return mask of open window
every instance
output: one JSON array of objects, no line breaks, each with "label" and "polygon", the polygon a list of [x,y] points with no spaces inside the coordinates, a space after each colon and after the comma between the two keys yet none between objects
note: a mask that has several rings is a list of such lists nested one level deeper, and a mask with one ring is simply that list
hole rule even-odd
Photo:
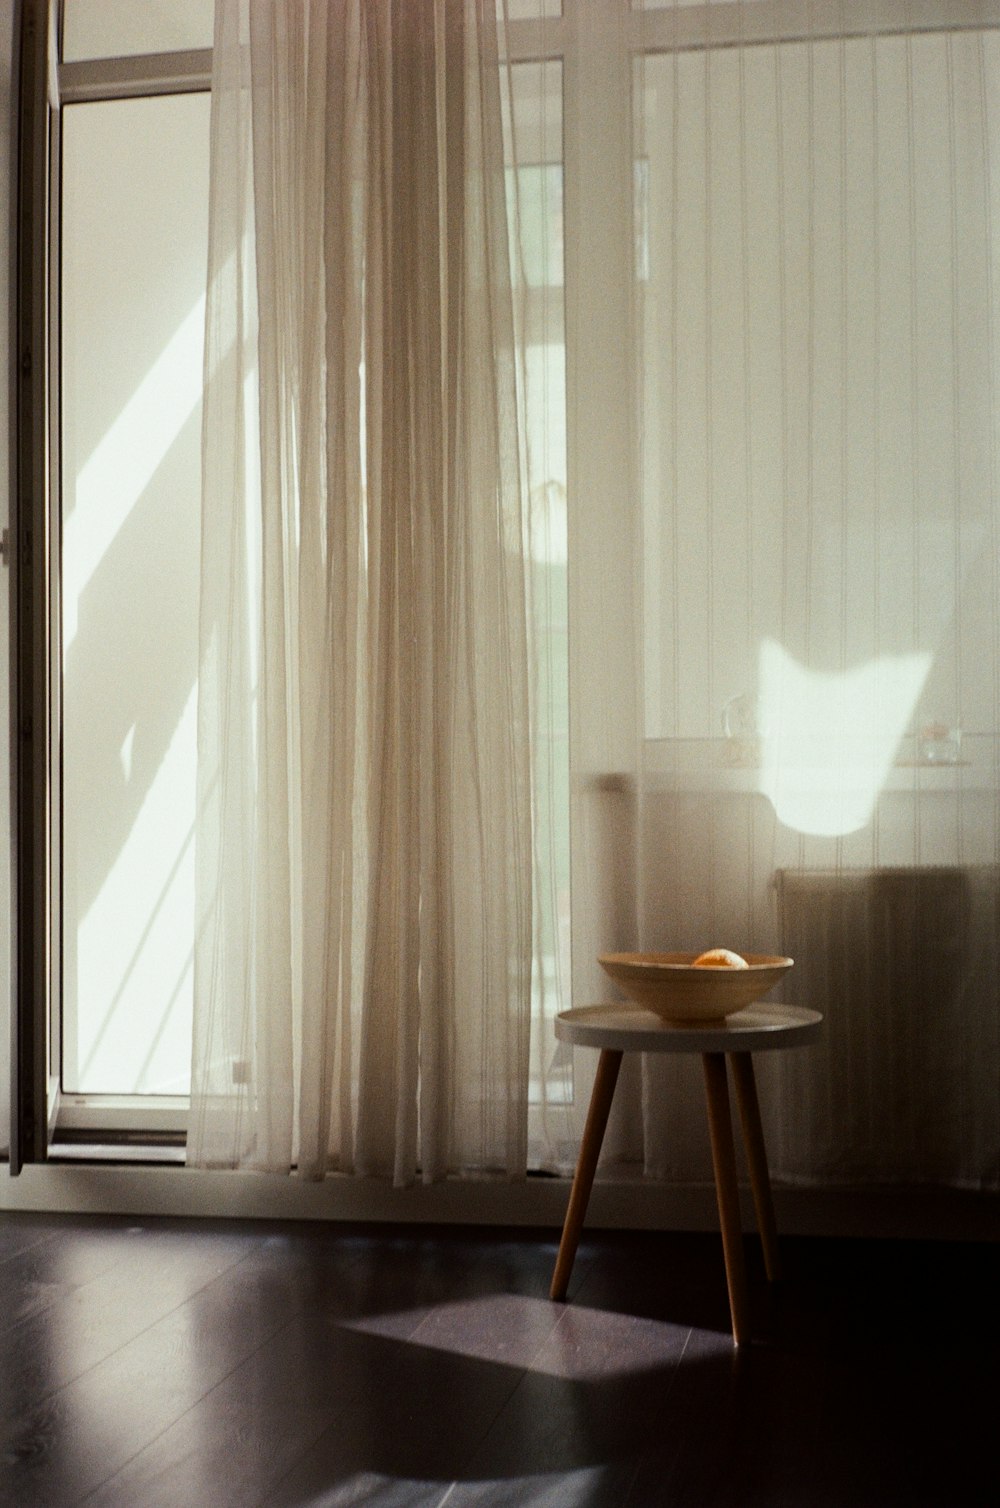
[{"label": "open window", "polygon": [[[24,78],[20,310],[34,340],[49,343],[30,380],[22,374],[21,464],[35,470],[20,490],[22,521],[47,548],[19,578],[17,698],[33,730],[19,764],[20,858],[19,1069],[24,1158],[42,1159],[54,1132],[59,1156],[95,1154],[97,1145],[184,1141],[191,1049],[201,424],[213,0],[139,7],[126,0],[74,0],[69,6],[24,5]],[[512,7],[512,70],[519,164],[514,182],[522,224],[530,350],[525,374],[532,447],[533,589],[540,653],[536,714],[541,817],[555,862],[545,880],[536,971],[532,1114],[539,1119],[557,1048],[550,1023],[568,992],[569,855],[566,666],[566,453],[561,58],[539,53],[538,0]],[[557,1066],[558,1096],[569,1094],[569,1068]]]}]

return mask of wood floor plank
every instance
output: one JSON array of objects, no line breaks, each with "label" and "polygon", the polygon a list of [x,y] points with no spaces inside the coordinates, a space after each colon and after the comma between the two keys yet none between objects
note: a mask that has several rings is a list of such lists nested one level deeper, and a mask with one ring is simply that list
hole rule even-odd
[{"label": "wood floor plank", "polygon": [[134,1227],[112,1243],[93,1239],[91,1258],[85,1261],[77,1243],[70,1243],[65,1259],[49,1263],[50,1283],[40,1283],[33,1274],[23,1276],[21,1319],[3,1337],[4,1368],[0,1378],[0,1417],[10,1421],[22,1398],[32,1396],[37,1402],[87,1372],[245,1258],[251,1246],[245,1235],[202,1233],[198,1239],[171,1231]]},{"label": "wood floor plank", "polygon": [[56,1222],[44,1223],[30,1215],[25,1215],[20,1212],[2,1212],[0,1216],[0,1265],[12,1258],[51,1239]]},{"label": "wood floor plank", "polygon": [[[274,1487],[288,1475],[297,1450],[300,1472],[284,1488],[297,1502],[302,1478],[322,1488],[361,1476],[370,1495],[375,1476],[365,1463],[381,1460],[387,1481],[432,1479],[452,1469],[455,1443],[480,1437],[522,1375],[519,1367],[476,1356],[499,1344],[498,1326],[532,1354],[559,1317],[544,1298],[550,1256],[527,1243],[434,1241],[419,1237],[361,1245],[334,1284],[320,1279],[322,1248],[314,1256],[308,1321],[289,1323],[267,1348],[249,1358],[197,1406],[197,1430],[183,1418],[150,1445],[96,1495],[94,1503],[124,1501],[158,1502],[170,1483],[198,1480],[211,1503],[248,1502],[252,1481]],[[518,1293],[506,1296],[508,1308],[498,1315],[495,1290],[502,1282],[520,1293],[520,1327],[516,1326]],[[256,1444],[250,1458],[242,1443],[249,1436]],[[423,1501],[422,1489],[405,1500]],[[450,1303],[433,1302],[447,1293]]]},{"label": "wood floor plank", "polygon": [[246,1504],[256,1500],[255,1492],[273,1487],[324,1438],[320,1453],[322,1477],[352,1475],[369,1463],[389,1476],[406,1479],[434,1473],[432,1463],[446,1455],[455,1433],[463,1438],[481,1415],[487,1422],[494,1417],[505,1389],[513,1385],[498,1368],[464,1358],[445,1358],[403,1342],[349,1329],[329,1317],[309,1315],[292,1321],[134,1459],[94,1497],[95,1504],[123,1502],[168,1503],[180,1482],[212,1504]]},{"label": "wood floor plank", "polygon": [[[786,1503],[813,1504],[817,1458],[810,1451],[823,1426],[814,1409],[818,1394],[810,1368],[790,1369],[783,1377],[787,1390],[769,1388],[756,1345],[745,1346],[735,1355],[720,1332],[693,1332],[681,1366],[681,1381],[657,1419],[646,1451],[625,1502],[632,1508],[651,1508],[655,1505],[682,1505],[687,1508],[708,1503],[727,1503],[735,1489],[738,1503],[756,1504],[758,1483],[764,1479],[776,1505]],[[790,1480],[794,1495],[787,1499],[783,1491]]]},{"label": "wood floor plank", "polygon": [[[135,1262],[113,1268],[107,1280],[77,1291],[13,1335],[21,1343],[5,1356],[0,1458],[4,1489],[15,1502],[62,1503],[94,1488],[194,1403],[217,1379],[230,1371],[243,1346],[259,1344],[244,1307],[237,1327],[228,1322],[239,1308],[240,1278],[233,1274],[246,1243],[211,1236],[204,1242],[190,1240],[181,1262],[174,1241],[145,1243]],[[227,1301],[213,1310],[213,1323],[204,1324],[205,1288],[219,1282]],[[281,1321],[270,1300],[265,1309],[272,1327]]]},{"label": "wood floor plank", "polygon": [[582,1467],[569,1471],[551,1471],[543,1474],[458,1482],[442,1504],[442,1508],[485,1508],[564,1508],[618,1508],[622,1501],[623,1468],[620,1462],[596,1466]]},{"label": "wood floor plank", "polygon": [[517,1369],[486,1362],[403,1346],[387,1371],[377,1362],[381,1383],[347,1407],[332,1411],[328,1427],[292,1471],[273,1483],[258,1501],[271,1505],[367,1501],[362,1492],[381,1501],[420,1504],[438,1503],[471,1445],[482,1439],[521,1377]]},{"label": "wood floor plank", "polygon": [[[363,1492],[378,1502],[435,1503],[480,1441],[485,1439],[565,1318],[566,1309],[547,1300],[547,1260],[543,1270],[533,1262],[513,1275],[502,1251],[483,1252],[481,1247],[474,1264],[466,1264],[464,1285],[456,1272],[454,1286],[466,1293],[424,1311],[408,1311],[418,1322],[405,1337],[399,1327],[403,1316],[397,1312],[391,1339],[405,1342],[391,1361],[372,1360],[372,1370],[385,1376],[381,1387],[365,1390],[353,1415],[342,1410],[298,1466],[266,1499],[274,1503],[365,1501],[355,1495]],[[370,1316],[355,1323],[356,1332],[384,1346],[388,1337]],[[510,1293],[499,1291],[504,1274],[530,1291]],[[404,1495],[399,1483],[410,1483]]]},{"label": "wood floor plank", "polygon": [[[0,1270],[0,1280],[8,1300],[0,1314],[0,1335],[32,1316],[39,1313],[69,1293],[106,1274],[124,1258],[135,1242],[127,1225],[122,1221],[107,1227],[86,1226],[77,1229],[63,1220],[38,1229],[35,1240],[22,1239],[14,1244]],[[6,1218],[0,1218],[1,1230]],[[20,1232],[26,1232],[22,1222]]]},{"label": "wood floor plank", "polygon": [[11,1320],[0,1338],[0,1508],[158,1508],[299,1508],[354,1504],[386,1508],[569,1508],[728,1508],[979,1508],[1000,1498],[993,1439],[1000,1308],[995,1301],[997,1246],[799,1240],[785,1244],[786,1282],[767,1286],[751,1249],[749,1268],[755,1341],[733,1355],[717,1237],[587,1232],[566,1306],[547,1300],[556,1242],[530,1233],[265,1223],[26,1217],[0,1238],[0,1280]]},{"label": "wood floor plank", "polygon": [[688,1330],[664,1322],[586,1307],[586,1286],[577,1305],[562,1310],[560,1321],[478,1449],[463,1468],[464,1479],[455,1490],[456,1502],[473,1501],[486,1482],[502,1502],[510,1499],[505,1485],[516,1482],[537,1492],[546,1472],[563,1483],[558,1489],[550,1482],[554,1501],[571,1500],[565,1495],[585,1492],[585,1501],[616,1506],[624,1501],[642,1455],[648,1448],[663,1398],[670,1392],[687,1342]]}]

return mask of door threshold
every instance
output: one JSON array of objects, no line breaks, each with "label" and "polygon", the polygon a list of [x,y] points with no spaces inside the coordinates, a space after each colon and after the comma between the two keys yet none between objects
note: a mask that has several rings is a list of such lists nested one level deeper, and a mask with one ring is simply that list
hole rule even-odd
[{"label": "door threshold", "polygon": [[186,1149],[184,1138],[173,1136],[112,1135],[101,1137],[91,1134],[87,1137],[60,1137],[49,1145],[47,1161],[51,1163],[94,1163],[128,1165],[185,1165]]}]

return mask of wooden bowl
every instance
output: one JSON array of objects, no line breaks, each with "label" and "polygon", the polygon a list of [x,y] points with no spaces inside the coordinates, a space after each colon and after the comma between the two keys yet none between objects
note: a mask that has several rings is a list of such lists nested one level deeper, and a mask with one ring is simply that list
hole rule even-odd
[{"label": "wooden bowl", "polygon": [[657,1014],[664,1020],[681,1023],[719,1020],[752,1004],[768,992],[794,963],[789,957],[744,954],[748,968],[692,966],[697,953],[671,953],[630,953],[601,955],[598,960],[604,970],[634,1003]]}]

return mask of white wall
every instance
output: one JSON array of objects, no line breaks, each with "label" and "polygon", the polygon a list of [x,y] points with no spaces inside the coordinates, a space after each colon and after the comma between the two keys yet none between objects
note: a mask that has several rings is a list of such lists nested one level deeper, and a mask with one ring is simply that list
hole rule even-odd
[{"label": "white wall", "polygon": [[[998,707],[1000,669],[996,379],[1000,352],[990,226],[1000,221],[1000,179],[992,165],[1000,126],[1000,35],[970,34],[880,38],[650,58],[644,64],[644,137],[649,169],[649,280],[643,287],[645,729],[650,772],[729,798],[755,792],[771,799],[778,822],[772,859],[802,866],[995,862],[1000,850]],[[757,782],[718,768],[725,704],[739,696],[757,699],[762,748]],[[961,732],[961,762],[947,772],[916,769],[920,729],[936,723]],[[784,767],[817,766],[818,789],[795,792],[767,768],[769,735]],[[867,793],[835,774],[869,771]]]},{"label": "white wall", "polygon": [[211,47],[215,0],[113,0],[70,0],[64,7],[63,53],[65,61],[71,61]]},{"label": "white wall", "polygon": [[650,738],[717,738],[726,699],[760,687],[760,645],[772,639],[813,669],[853,668],[875,655],[929,654],[932,664],[912,717],[995,734],[995,518],[991,352],[989,222],[1000,218],[1000,183],[984,152],[984,112],[994,155],[1000,119],[1000,36],[972,33],[808,44],[648,59],[644,66],[646,150],[650,165],[650,278],[645,290],[646,636],[646,733]]}]

